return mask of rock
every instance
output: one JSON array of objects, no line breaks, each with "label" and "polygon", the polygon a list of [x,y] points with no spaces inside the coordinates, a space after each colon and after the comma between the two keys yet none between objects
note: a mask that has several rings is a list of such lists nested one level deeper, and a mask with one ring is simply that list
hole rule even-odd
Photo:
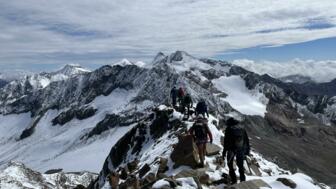
[{"label": "rock", "polygon": [[222,156],[220,155],[218,156],[216,156],[216,158],[214,162],[216,165],[223,166],[224,165],[224,161]]},{"label": "rock", "polygon": [[109,181],[111,188],[112,189],[117,189],[119,184],[119,174],[114,172],[112,172],[109,176]]},{"label": "rock", "polygon": [[220,153],[221,149],[222,148],[217,145],[212,143],[207,143],[206,146],[206,154],[209,156],[216,155]]},{"label": "rock", "polygon": [[160,163],[157,174],[166,172],[168,169],[167,163],[168,165],[168,159],[166,158],[162,158],[161,156],[160,161]]},{"label": "rock", "polygon": [[168,177],[166,174],[162,173],[158,173],[156,177],[157,177],[157,179],[169,178]]},{"label": "rock", "polygon": [[139,163],[139,159],[138,161],[137,159],[133,161],[128,163],[127,166],[129,172],[131,173],[135,170],[137,169]]},{"label": "rock", "polygon": [[229,184],[231,182],[230,177],[228,174],[224,173],[222,174],[222,178],[218,180],[212,181],[213,186],[214,185],[227,184]]},{"label": "rock", "polygon": [[86,187],[82,185],[78,185],[73,189],[86,189]]},{"label": "rock", "polygon": [[47,174],[52,174],[62,172],[63,169],[51,169],[49,170],[48,170],[44,173]]},{"label": "rock", "polygon": [[270,188],[272,187],[267,184],[267,183],[260,179],[255,179],[257,180],[251,180],[239,183],[240,184],[236,184],[229,187],[228,189],[255,189],[266,188]]},{"label": "rock", "polygon": [[127,189],[140,189],[140,185],[139,181],[134,175],[130,175],[126,180],[125,182],[127,186]]},{"label": "rock", "polygon": [[217,127],[218,127],[218,122],[215,120],[213,120],[212,123],[214,125]]},{"label": "rock", "polygon": [[199,177],[193,177],[194,180],[197,185],[197,189],[202,189],[202,186],[198,178]]},{"label": "rock", "polygon": [[145,177],[144,181],[144,185],[147,184],[152,183],[152,184],[157,180],[155,174],[154,173],[150,173]]},{"label": "rock", "polygon": [[142,166],[142,167],[139,171],[139,177],[141,178],[147,173],[151,170],[149,165],[146,163],[146,164]]},{"label": "rock", "polygon": [[128,176],[128,174],[125,168],[121,168],[121,172],[120,177],[121,179],[126,180]]},{"label": "rock", "polygon": [[97,109],[93,107],[88,106],[86,107],[81,108],[83,109],[78,109],[75,113],[75,115],[77,119],[82,120],[90,117],[94,115],[95,115],[95,114],[97,110]]},{"label": "rock", "polygon": [[290,187],[291,188],[296,188],[297,186],[297,184],[292,180],[288,178],[279,178],[276,180],[280,182],[286,186]]},{"label": "rock", "polygon": [[251,171],[255,174],[253,175],[259,176],[263,175],[262,174],[259,169],[257,165],[253,164],[251,164],[250,166],[249,164]]},{"label": "rock", "polygon": [[193,138],[191,135],[187,135],[185,136],[181,136],[179,137],[179,141],[174,147],[174,149],[171,155],[171,158],[174,163],[174,167],[179,167],[177,166],[184,165],[193,167],[197,167],[200,161],[199,158],[196,144],[194,143]]},{"label": "rock", "polygon": [[169,182],[171,188],[175,188],[175,187],[183,185],[181,183],[171,178],[165,178],[164,180],[168,182]]},{"label": "rock", "polygon": [[224,145],[224,136],[221,136],[220,139],[221,145]]},{"label": "rock", "polygon": [[203,168],[201,169],[195,169],[183,170],[179,172],[179,173],[175,175],[175,178],[180,178],[193,177],[197,177],[197,178],[201,176],[202,175],[204,175],[206,170]]},{"label": "rock", "polygon": [[205,173],[199,176],[199,180],[201,184],[205,184],[205,185],[209,184],[210,178],[211,177],[207,174]]}]

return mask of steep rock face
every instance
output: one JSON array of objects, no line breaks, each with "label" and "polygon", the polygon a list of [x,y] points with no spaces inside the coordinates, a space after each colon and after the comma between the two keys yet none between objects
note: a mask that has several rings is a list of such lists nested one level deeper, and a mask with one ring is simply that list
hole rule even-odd
[{"label": "steep rock face", "polygon": [[[95,182],[91,184],[89,188],[102,188],[106,181],[106,177],[112,172],[117,170],[121,166],[126,164],[134,160],[145,159],[151,163],[153,163],[159,155],[158,153],[154,156],[146,153],[147,149],[155,139],[157,140],[156,144],[161,142],[164,143],[167,141],[160,141],[161,137],[177,130],[180,126],[182,122],[169,122],[169,117],[173,116],[172,115],[173,111],[172,109],[163,110],[158,109],[154,110],[155,113],[149,116],[141,122],[140,122],[122,137],[112,148],[109,154],[106,159],[98,178]],[[174,142],[177,138],[169,138]],[[168,130],[172,130],[169,133]],[[170,149],[165,149],[168,151]],[[146,157],[149,155],[150,157]]]}]

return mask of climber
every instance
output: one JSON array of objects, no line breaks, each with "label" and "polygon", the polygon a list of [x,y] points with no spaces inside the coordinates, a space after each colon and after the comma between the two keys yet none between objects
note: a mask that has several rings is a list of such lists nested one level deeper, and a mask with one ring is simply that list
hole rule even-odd
[{"label": "climber", "polygon": [[182,87],[180,87],[177,92],[177,96],[180,107],[182,104],[183,100],[185,93],[184,95],[184,91]]},{"label": "climber", "polygon": [[172,99],[172,104],[175,109],[176,106],[176,100],[178,91],[177,90],[175,86],[171,89],[170,96]]},{"label": "climber", "polygon": [[191,97],[189,93],[188,92],[184,98],[183,97],[182,108],[183,106],[182,111],[183,115],[185,112],[185,108],[187,108],[187,119],[189,119],[190,113],[190,108],[192,108],[193,104],[192,98]]},{"label": "climber", "polygon": [[204,167],[204,163],[206,152],[206,144],[208,141],[208,136],[211,144],[213,141],[213,139],[212,134],[209,128],[207,123],[207,119],[203,118],[204,117],[198,116],[196,120],[192,127],[189,129],[189,133],[192,135],[197,146],[200,159],[200,166],[203,167]]},{"label": "climber", "polygon": [[209,117],[208,110],[206,103],[204,99],[202,99],[197,103],[196,107],[196,111],[195,109],[196,113],[196,116],[200,115],[199,114],[203,115],[204,118],[206,114],[208,118]]},{"label": "climber", "polygon": [[227,162],[229,169],[229,174],[231,179],[231,183],[233,184],[237,183],[237,180],[235,172],[233,165],[234,157],[236,157],[236,163],[238,167],[240,176],[240,182],[242,182],[246,180],[244,173],[244,162],[245,156],[250,154],[250,148],[248,136],[246,131],[243,126],[239,124],[239,121],[238,121],[233,118],[229,118],[226,122],[227,128],[226,126],[224,141],[223,159],[225,159],[226,153],[227,155]]}]

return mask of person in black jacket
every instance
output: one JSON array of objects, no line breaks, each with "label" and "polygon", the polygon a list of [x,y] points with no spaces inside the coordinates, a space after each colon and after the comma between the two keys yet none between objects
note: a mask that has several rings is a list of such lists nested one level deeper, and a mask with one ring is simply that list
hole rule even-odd
[{"label": "person in black jacket", "polygon": [[203,115],[204,118],[206,114],[208,118],[209,117],[207,105],[205,101],[206,100],[201,99],[197,104],[196,107],[195,112],[196,110],[196,116],[200,115],[199,114]]},{"label": "person in black jacket", "polygon": [[229,174],[231,179],[231,183],[233,184],[237,183],[237,180],[235,172],[233,166],[234,157],[236,157],[236,162],[239,170],[240,178],[240,182],[242,182],[246,180],[246,178],[244,172],[244,162],[245,156],[250,154],[250,148],[248,136],[246,131],[243,126],[239,124],[239,121],[238,121],[233,118],[229,118],[226,122],[227,128],[226,126],[224,141],[223,159],[225,159],[226,154],[227,156],[227,162],[229,169]]},{"label": "person in black jacket", "polygon": [[170,97],[171,95],[172,100],[172,104],[174,108],[176,107],[176,103],[177,95],[178,92],[175,86],[171,89]]}]

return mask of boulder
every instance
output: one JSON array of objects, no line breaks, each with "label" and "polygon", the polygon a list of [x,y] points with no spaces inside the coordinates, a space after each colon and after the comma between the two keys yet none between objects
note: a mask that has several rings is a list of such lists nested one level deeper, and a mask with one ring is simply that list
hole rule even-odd
[{"label": "boulder", "polygon": [[230,176],[228,174],[224,173],[222,174],[222,178],[218,180],[212,181],[212,183],[210,184],[216,185],[225,184],[229,184],[231,181]]},{"label": "boulder", "polygon": [[108,179],[111,187],[111,189],[117,189],[119,184],[119,179],[120,181],[119,176],[119,174],[114,172],[113,172],[109,175]]},{"label": "boulder", "polygon": [[207,174],[205,173],[201,175],[198,177],[198,178],[201,184],[205,184],[205,185],[209,184],[210,178],[211,177]]},{"label": "boulder", "polygon": [[141,178],[152,169],[150,167],[146,162],[145,166],[144,164],[139,171],[139,177]]},{"label": "boulder", "polygon": [[162,158],[161,156],[160,161],[159,167],[157,173],[157,174],[166,172],[168,169],[168,165],[167,167],[168,161],[168,159],[166,158]]},{"label": "boulder", "polygon": [[177,186],[181,186],[182,184],[178,181],[177,181],[172,178],[165,178],[164,180],[168,182],[169,182],[170,187],[172,188],[176,188]]},{"label": "boulder", "polygon": [[121,168],[121,172],[120,170],[121,174],[120,172],[120,178],[124,180],[126,180],[128,176],[127,170],[125,168]]},{"label": "boulder", "polygon": [[150,188],[156,181],[157,180],[154,173],[148,173],[142,181],[141,184],[142,188]]},{"label": "boulder", "polygon": [[126,180],[125,182],[127,187],[127,189],[140,189],[140,184],[139,180],[133,175],[130,175]]},{"label": "boulder", "polygon": [[222,155],[218,155],[218,157],[217,155],[214,161],[215,164],[219,166],[223,166],[224,165],[224,161]]},{"label": "boulder", "polygon": [[291,188],[296,188],[297,186],[297,184],[292,180],[288,178],[279,178],[276,180],[280,182],[286,186],[290,187]]},{"label": "boulder", "polygon": [[175,146],[174,144],[174,149],[171,155],[171,158],[174,163],[175,163],[174,166],[175,168],[179,166],[184,165],[193,167],[197,167],[200,161],[199,158],[197,147],[193,140],[193,137],[190,135],[187,135],[183,136],[179,136],[179,141]]},{"label": "boulder", "polygon": [[264,189],[268,188],[272,188],[267,183],[260,179],[255,179],[257,180],[251,180],[239,183],[240,184],[231,185],[233,186],[228,187],[228,189],[255,189],[266,188]]},{"label": "boulder", "polygon": [[206,146],[206,155],[210,156],[219,154],[221,150],[221,146],[220,148],[218,145],[211,143],[207,143]]},{"label": "boulder", "polygon": [[77,185],[74,189],[86,189],[86,187],[80,184],[81,185]]},{"label": "boulder", "polygon": [[183,170],[179,172],[179,173],[175,175],[175,178],[180,178],[193,177],[197,177],[197,178],[203,175],[204,175],[206,170],[203,168],[199,169],[193,169]]},{"label": "boulder", "polygon": [[157,179],[162,179],[167,178],[169,177],[165,174],[163,173],[159,173],[156,175]]},{"label": "boulder", "polygon": [[137,160],[137,159],[133,161],[128,163],[127,164],[128,171],[131,173],[138,168],[139,160]]}]

